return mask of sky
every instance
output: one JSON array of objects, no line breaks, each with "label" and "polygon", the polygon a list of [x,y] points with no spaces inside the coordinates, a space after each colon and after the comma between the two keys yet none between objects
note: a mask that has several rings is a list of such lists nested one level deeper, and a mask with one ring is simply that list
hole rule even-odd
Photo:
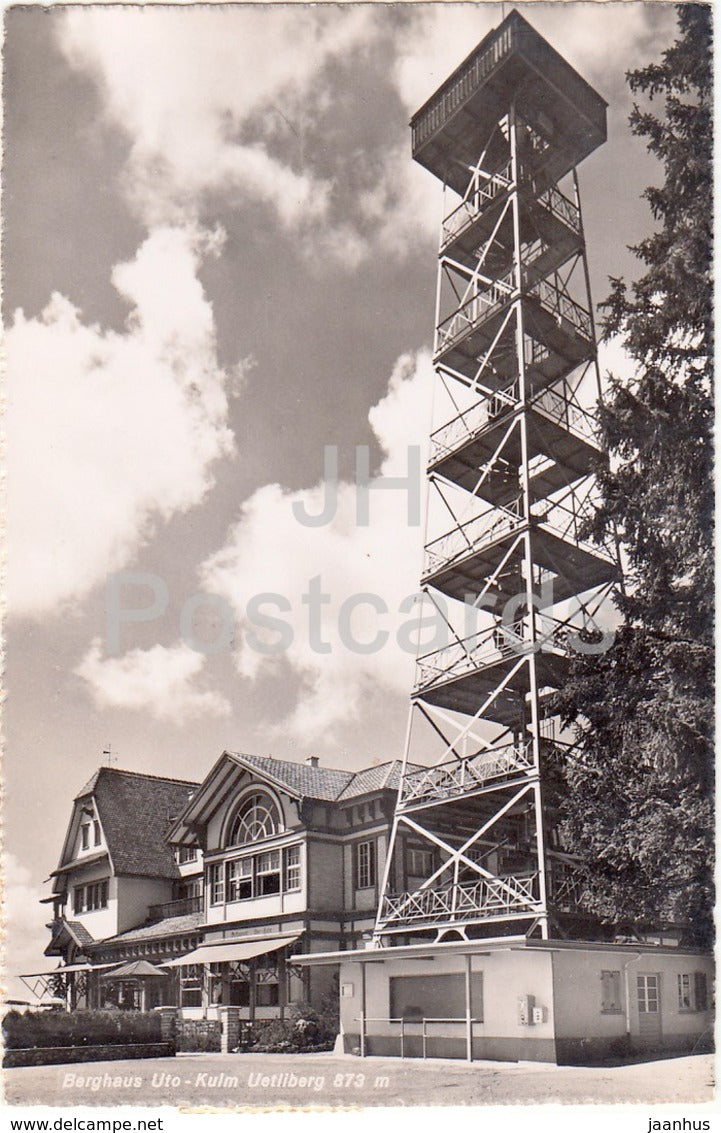
[{"label": "sky", "polygon": [[[432,412],[432,341],[441,184],[411,160],[409,118],[502,15],[493,3],[270,5],[9,8],[5,24],[4,317],[7,334],[7,636],[5,736],[7,972],[43,969],[45,880],[57,863],[73,797],[111,749],[115,767],[200,780],[224,748],[353,768],[401,757],[414,661],[396,637],[413,616],[424,537],[407,490],[370,491],[365,525],[356,449],[373,477],[407,477],[410,445],[425,450]],[[647,234],[651,221],[641,193],[661,172],[626,124],[632,104],[623,73],[657,58],[674,37],[674,12],[668,4],[519,4],[528,19],[608,101],[609,139],[579,168],[593,296],[597,302],[609,292],[608,277],[639,273],[629,246]],[[623,352],[612,344],[602,355],[603,368],[623,369]],[[379,627],[389,633],[385,647],[367,651]],[[281,618],[283,626],[259,626],[262,615]],[[373,594],[380,611],[352,599]]]}]

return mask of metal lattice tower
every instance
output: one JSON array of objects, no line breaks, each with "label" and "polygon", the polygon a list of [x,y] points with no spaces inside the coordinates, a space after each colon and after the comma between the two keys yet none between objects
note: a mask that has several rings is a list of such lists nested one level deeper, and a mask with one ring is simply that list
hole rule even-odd
[{"label": "metal lattice tower", "polygon": [[[606,103],[515,10],[464,61],[412,120],[414,158],[444,182],[444,199],[453,198],[441,226],[434,361],[438,417],[431,436],[427,538],[422,587],[446,633],[442,645],[419,656],[403,769],[376,923],[376,943],[400,942],[418,933],[440,939],[453,928],[470,937],[521,930],[549,935],[566,923],[583,925],[582,896],[572,858],[563,852],[554,822],[553,765],[563,740],[548,705],[549,695],[563,684],[572,654],[604,648],[595,619],[618,575],[615,550],[589,544],[583,529],[594,499],[593,466],[600,456],[591,410],[601,393],[576,166],[606,138]],[[423,760],[414,755],[422,740]]]}]

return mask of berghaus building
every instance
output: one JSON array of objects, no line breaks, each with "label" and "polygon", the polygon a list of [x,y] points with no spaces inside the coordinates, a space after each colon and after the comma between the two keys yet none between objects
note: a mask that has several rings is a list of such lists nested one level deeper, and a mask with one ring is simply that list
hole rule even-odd
[{"label": "berghaus building", "polygon": [[[578,1061],[624,1050],[692,1050],[711,1035],[712,956],[686,947],[678,925],[617,936],[587,913],[581,873],[562,842],[548,769],[566,741],[551,700],[566,678],[575,652],[589,652],[604,636],[593,620],[620,576],[616,549],[586,542],[583,523],[593,505],[594,469],[600,456],[592,411],[600,386],[577,168],[606,138],[606,102],[515,10],[463,61],[411,120],[413,157],[442,183],[445,205],[440,235],[434,358],[437,416],[433,424],[428,471],[428,532],[421,586],[430,601],[440,594],[452,644],[418,657],[404,756],[357,772],[225,751],[201,784],[102,767],[76,798],[53,886],[50,955],[61,961],[56,972],[25,977],[37,991],[64,995],[67,1006],[168,1007],[185,1017],[221,1019],[225,1048],[231,1050],[239,1021],[284,1016],[290,1004],[340,996],[339,1050],[358,1054]],[[468,606],[478,608],[477,625],[468,637]]]}]

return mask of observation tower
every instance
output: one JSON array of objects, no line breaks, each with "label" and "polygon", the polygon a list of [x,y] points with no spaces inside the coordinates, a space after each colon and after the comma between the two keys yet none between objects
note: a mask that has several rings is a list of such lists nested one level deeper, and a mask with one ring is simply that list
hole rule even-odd
[{"label": "observation tower", "polygon": [[413,157],[443,183],[445,206],[440,236],[434,357],[435,411],[428,468],[428,515],[422,589],[444,634],[442,643],[418,656],[402,776],[379,900],[374,944],[389,945],[524,933],[528,936],[590,935],[579,875],[557,832],[556,768],[565,744],[549,698],[565,681],[574,654],[600,652],[609,644],[595,619],[618,575],[616,549],[590,543],[584,529],[594,504],[594,469],[601,458],[592,414],[601,390],[576,166],[606,140],[606,102],[515,10],[472,51],[411,120]]}]

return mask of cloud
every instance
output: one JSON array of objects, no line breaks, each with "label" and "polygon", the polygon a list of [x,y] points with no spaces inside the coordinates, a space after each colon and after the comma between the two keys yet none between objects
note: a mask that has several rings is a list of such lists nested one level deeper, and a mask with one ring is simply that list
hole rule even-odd
[{"label": "cloud", "polygon": [[31,970],[52,969],[58,962],[44,957],[43,953],[49,942],[49,934],[46,925],[52,915],[48,906],[39,904],[41,893],[28,868],[22,864],[12,852],[4,852],[3,857],[3,896],[2,900],[4,935],[3,980],[7,997],[34,1000],[29,991],[17,978],[18,974]]},{"label": "cloud", "polygon": [[[413,656],[399,647],[395,638],[399,627],[417,619],[418,613],[398,613],[401,602],[418,592],[423,536],[422,526],[409,522],[409,495],[402,489],[369,491],[369,526],[358,524],[356,484],[339,482],[335,512],[327,524],[310,528],[297,519],[293,507],[310,516],[321,515],[333,484],[321,482],[308,491],[290,492],[275,484],[264,485],[243,506],[239,521],[230,529],[225,545],[201,566],[202,587],[231,603],[240,630],[235,658],[238,672],[249,681],[268,673],[280,676],[286,664],[299,681],[298,703],[290,718],[275,723],[276,727],[307,742],[331,742],[336,728],[360,715],[364,698],[381,688],[408,693],[413,677]],[[420,469],[424,468],[425,445],[429,427],[433,368],[427,351],[398,358],[385,397],[368,413],[371,425],[384,456],[378,475],[389,479],[408,476],[408,445],[421,445]],[[262,594],[278,596],[260,609],[262,613],[281,620],[293,637],[286,650],[270,654],[257,649],[280,643],[282,630],[270,628],[263,634],[248,616],[248,598]],[[387,614],[363,602],[352,612],[344,607],[351,623],[342,634],[344,604],[355,595],[370,595],[384,604]],[[311,582],[315,578],[328,600],[317,604],[317,626],[311,631]],[[359,653],[356,646],[375,641],[378,631],[390,634],[386,645],[371,653]]]},{"label": "cloud", "polygon": [[95,703],[98,707],[148,712],[160,720],[170,721],[179,725],[190,719],[206,715],[223,716],[231,714],[230,703],[215,691],[199,691],[193,687],[193,680],[203,671],[205,656],[184,643],[169,647],[158,645],[146,650],[136,648],[119,657],[103,658],[100,640],[95,639],[74,672],[88,683]]},{"label": "cloud", "polygon": [[209,192],[237,190],[272,207],[282,226],[290,230],[316,229],[321,234],[333,186],[331,181],[310,168],[303,146],[304,132],[331,100],[322,72],[330,61],[363,51],[379,32],[371,12],[361,5],[346,9],[274,5],[266,7],[132,8],[70,10],[63,21],[59,43],[71,65],[94,76],[102,93],[105,116],[132,139],[125,179],[126,195],[144,220],[152,224],[180,216],[194,216]]},{"label": "cloud", "polygon": [[[646,63],[645,55],[658,34],[657,20],[667,18],[669,30],[674,26],[675,16],[671,6],[634,3],[536,3],[521,6],[521,13],[584,78],[602,91],[612,74],[622,82],[625,69]],[[396,53],[392,80],[410,115],[417,111],[482,38],[503,20],[501,4],[429,3],[417,7],[414,21],[404,30],[402,45]],[[609,71],[608,39],[612,31],[614,46],[613,70]]]},{"label": "cloud", "polygon": [[212,463],[233,450],[232,435],[227,426],[228,397],[242,369],[231,375],[218,367],[213,312],[196,274],[204,257],[218,250],[221,237],[190,228],[162,227],[150,233],[132,261],[115,266],[111,277],[115,288],[131,307],[123,334],[82,323],[81,312],[57,292],[39,318],[28,319],[19,311],[7,336],[8,603],[11,614],[43,615],[84,596],[110,571],[119,569],[131,560],[157,523],[198,504],[213,484]]}]

